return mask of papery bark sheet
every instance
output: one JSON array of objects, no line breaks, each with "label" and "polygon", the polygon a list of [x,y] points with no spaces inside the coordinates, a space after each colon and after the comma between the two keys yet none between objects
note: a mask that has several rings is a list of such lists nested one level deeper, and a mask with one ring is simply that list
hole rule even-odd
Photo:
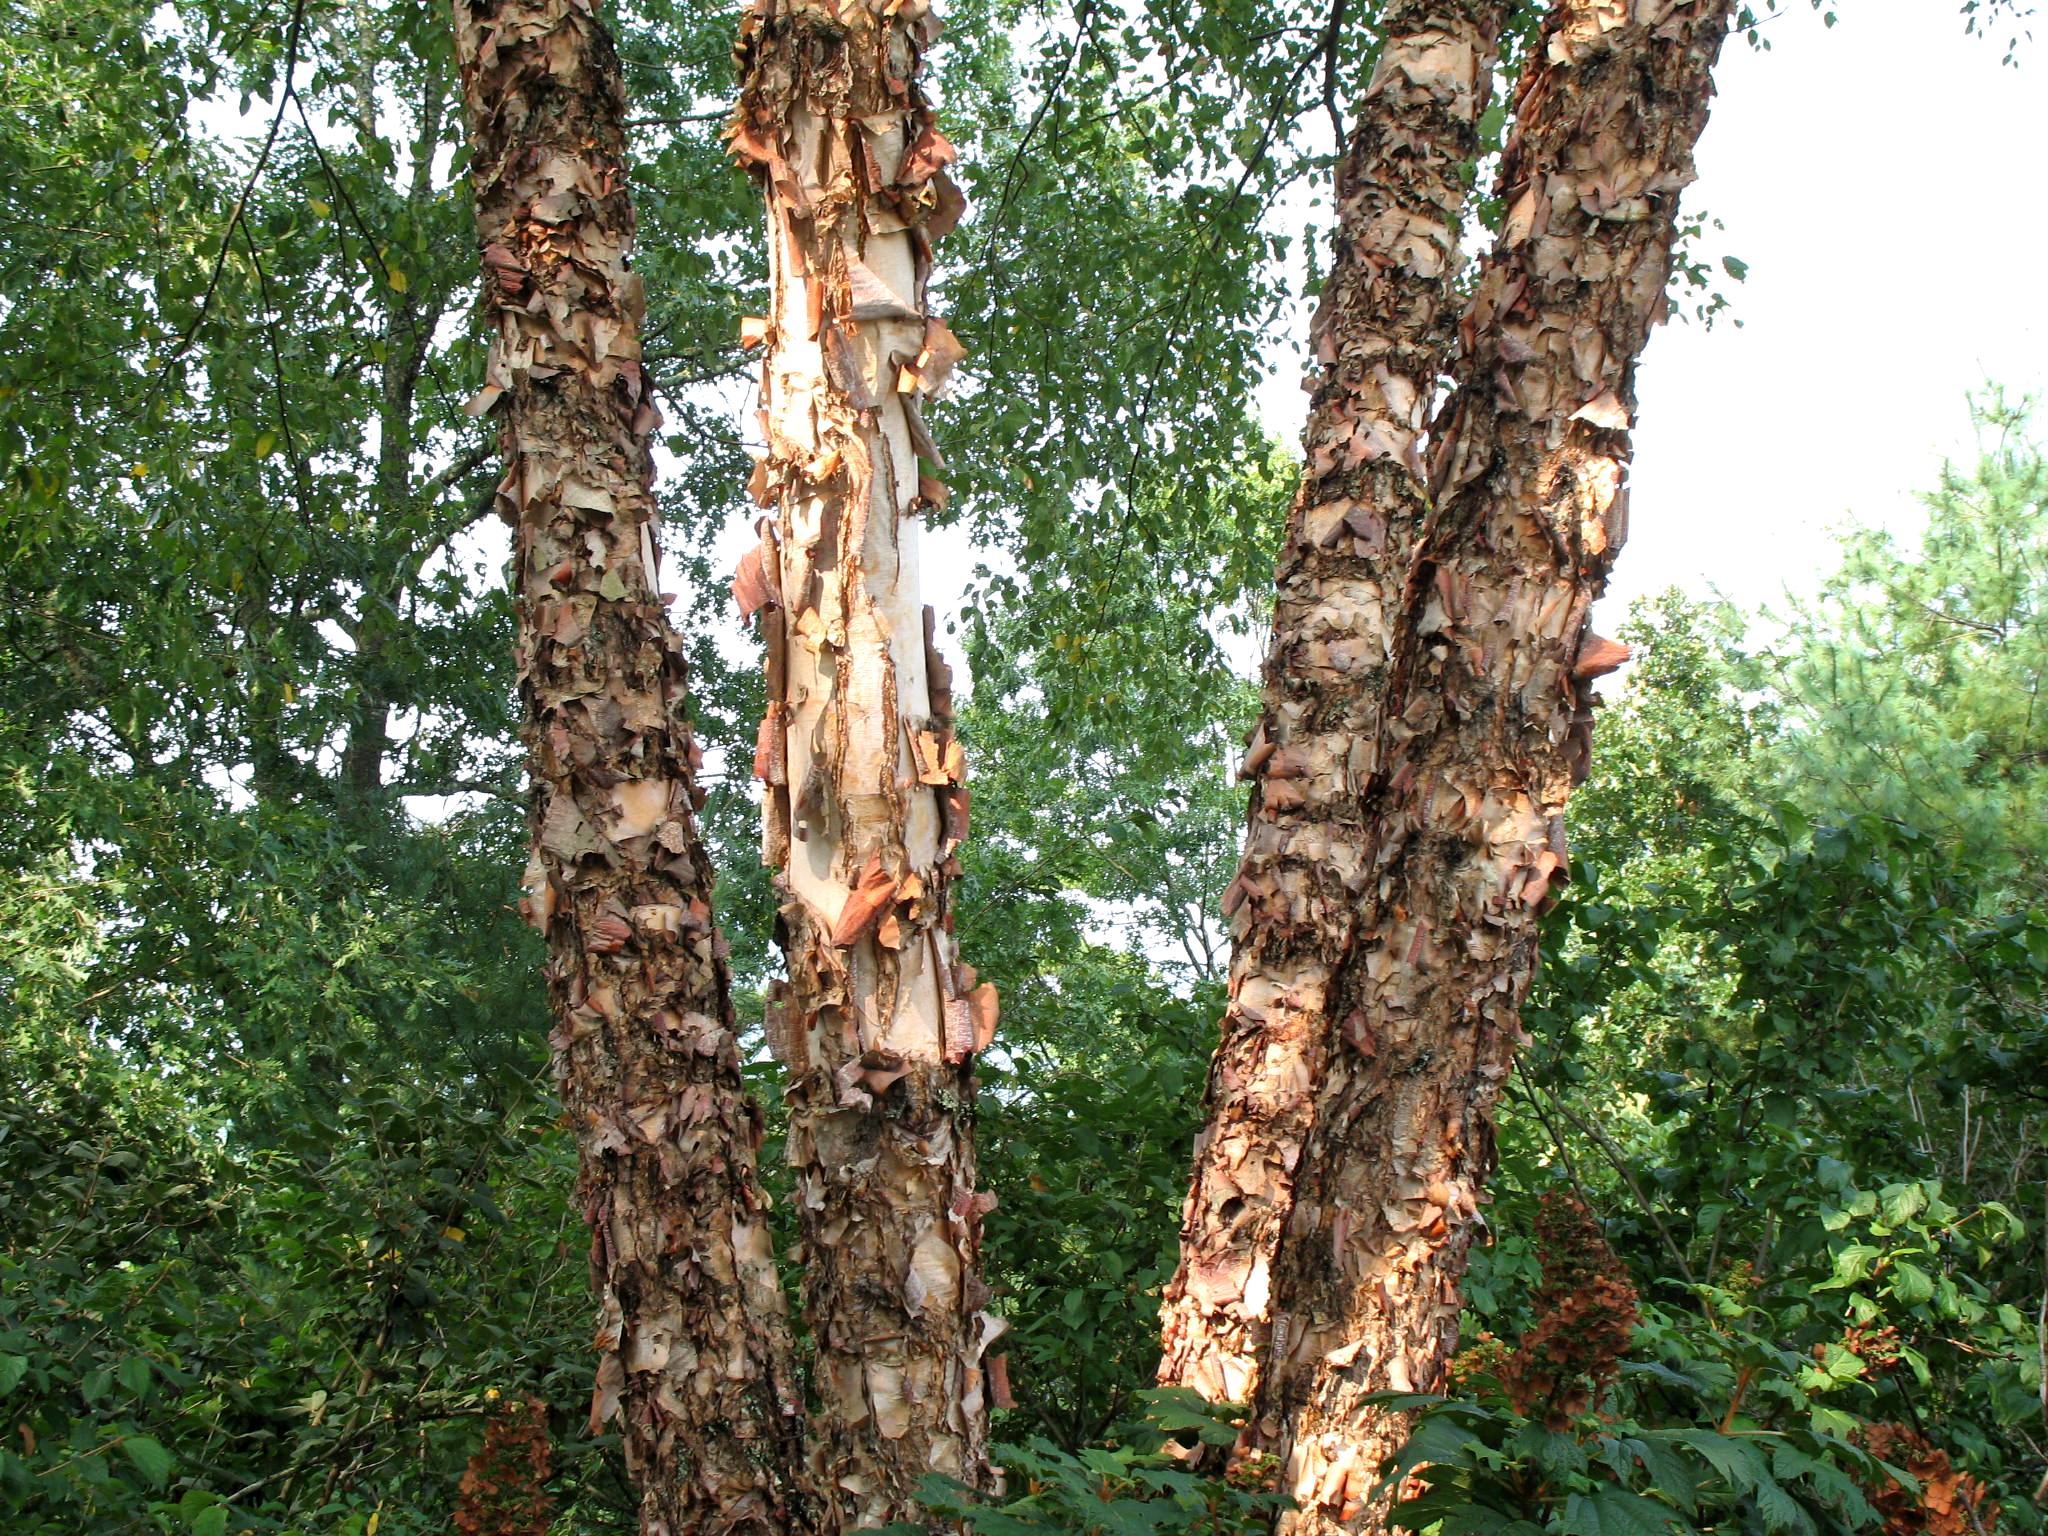
[{"label": "papery bark sheet", "polygon": [[1241,771],[1253,784],[1244,859],[1223,900],[1234,938],[1229,1007],[1207,1087],[1206,1125],[1197,1143],[1179,1267],[1165,1294],[1161,1380],[1223,1402],[1250,1401],[1273,1344],[1272,1273],[1327,1060],[1347,1029],[1357,1050],[1364,1026],[1341,1010],[1341,972],[1355,961],[1368,915],[1378,828],[1367,792],[1379,779],[1393,629],[1405,608],[1411,554],[1429,507],[1422,444],[1435,385],[1452,352],[1456,305],[1452,289],[1466,189],[1507,6],[1503,0],[1412,0],[1385,13],[1385,40],[1339,173],[1336,251],[1311,332],[1314,395],[1304,437],[1305,469],[1281,551],[1272,641],[1263,672],[1262,712]]},{"label": "papery bark sheet", "polygon": [[918,590],[918,513],[944,502],[943,461],[922,416],[963,352],[926,300],[933,240],[954,225],[963,203],[945,168],[954,157],[917,85],[921,58],[938,25],[924,0],[760,0],[744,19],[738,52],[742,89],[730,145],[765,191],[771,289],[769,314],[744,324],[742,340],[764,348],[760,417],[765,447],[750,488],[766,515],[733,584],[742,612],[761,611],[770,698],[753,764],[764,785],[764,860],[778,871],[779,929],[790,976],[768,1000],[769,1039],[789,1070],[790,1156],[797,1173],[806,1313],[816,1340],[818,1480],[840,1496],[844,1520],[861,1526],[914,1517],[916,1484],[930,1472],[986,1483],[986,1348],[1001,1330],[980,1277],[979,1230],[994,1197],[975,1191],[973,1061],[994,1033],[996,996],[957,955],[948,894],[969,813],[964,760],[954,734],[950,679]]},{"label": "papery bark sheet", "polygon": [[641,1502],[643,1536],[807,1531],[801,1408],[755,1160],[762,1122],[740,1076],[723,945],[709,906],[712,877],[695,822],[697,752],[686,715],[683,640],[668,624],[658,587],[650,436],[658,421],[640,365],[641,282],[628,268],[634,221],[623,168],[623,97],[614,45],[584,0],[456,0],[454,29],[472,130],[472,175],[483,264],[483,310],[493,333],[485,386],[472,408],[497,415],[507,463],[496,505],[516,530],[515,597],[520,688],[533,777],[533,846],[521,909],[547,939],[555,1072],[580,1152],[579,1202],[591,1229],[591,1275],[600,1303],[592,1432],[616,1424]]},{"label": "papery bark sheet", "polygon": [[[1562,811],[1590,753],[1592,681],[1624,654],[1586,626],[1626,527],[1625,475],[1635,362],[1665,306],[1679,207],[1731,12],[1724,0],[1569,0],[1550,15],[1522,72],[1502,175],[1505,224],[1460,326],[1453,395],[1430,437],[1428,509],[1419,523],[1378,525],[1369,509],[1323,510],[1316,439],[1283,573],[1266,722],[1247,762],[1257,777],[1247,867],[1227,899],[1244,962],[1234,974],[1236,1010],[1304,1011],[1287,1134],[1253,1140],[1231,1165],[1288,1172],[1271,1270],[1241,1280],[1264,1304],[1267,1356],[1252,1375],[1244,1452],[1271,1452],[1300,1511],[1282,1524],[1313,1533],[1376,1528],[1384,1505],[1371,1497],[1381,1464],[1405,1439],[1407,1423],[1361,1403],[1373,1390],[1438,1390],[1457,1332],[1460,1285],[1494,1155],[1491,1113],[1521,1037],[1518,1013],[1537,959],[1537,917],[1568,869]],[[1300,546],[1386,544],[1384,561],[1302,605],[1289,594]],[[1347,683],[1372,703],[1327,736],[1284,718],[1287,700]],[[1227,1251],[1209,1229],[1244,1208],[1205,1192],[1199,1164],[1187,1246],[1189,1280]],[[1313,877],[1261,865],[1256,855],[1269,847],[1326,848]],[[1209,1161],[1228,1129],[1232,1085],[1224,1084],[1203,1150]],[[1360,260],[1383,266],[1408,248],[1391,224]],[[1264,957],[1313,953],[1315,962],[1281,967]],[[1321,617],[1334,606],[1352,616],[1340,630]]]}]

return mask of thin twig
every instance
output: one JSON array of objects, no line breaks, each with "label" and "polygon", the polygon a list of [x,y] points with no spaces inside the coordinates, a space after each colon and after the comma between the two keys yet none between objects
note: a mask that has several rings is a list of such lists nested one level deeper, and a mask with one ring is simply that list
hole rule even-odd
[{"label": "thin twig", "polygon": [[265,329],[273,364],[273,383],[280,425],[288,460],[291,464],[302,522],[310,532],[312,490],[309,467],[299,452],[291,421],[285,379],[285,370],[277,330],[278,314],[270,292],[267,276],[246,220],[238,216],[237,220],[256,274],[265,313]]},{"label": "thin twig", "polygon": [[1331,120],[1334,137],[1334,151],[1341,158],[1346,152],[1346,133],[1341,110],[1337,101],[1338,69],[1340,51],[1341,23],[1345,13],[1347,0],[1334,0],[1330,19],[1323,38],[1324,75],[1322,100]]},{"label": "thin twig", "polygon": [[294,78],[306,0],[296,0],[287,36],[285,76],[275,112],[261,149],[230,214],[207,285],[202,293],[197,314],[161,367],[166,378],[171,367],[189,351],[209,312],[220,282],[236,228],[241,224],[249,201],[266,168],[289,103],[295,98]]}]

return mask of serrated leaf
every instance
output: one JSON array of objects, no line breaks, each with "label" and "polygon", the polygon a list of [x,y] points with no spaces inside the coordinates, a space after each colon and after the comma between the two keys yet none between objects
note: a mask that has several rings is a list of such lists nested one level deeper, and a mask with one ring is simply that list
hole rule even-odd
[{"label": "serrated leaf", "polygon": [[1474,1464],[1475,1441],[1467,1432],[1449,1419],[1432,1415],[1420,1419],[1396,1459],[1396,1465],[1404,1475],[1419,1463],[1427,1462],[1448,1467],[1468,1467]]},{"label": "serrated leaf", "polygon": [[1794,1536],[1816,1536],[1813,1522],[1803,1507],[1774,1481],[1766,1478],[1757,1484],[1753,1492],[1758,1511],[1769,1531]]},{"label": "serrated leaf", "polygon": [[1690,1465],[1667,1445],[1654,1438],[1632,1439],[1623,1443],[1640,1460],[1654,1490],[1670,1498],[1681,1510],[1690,1513],[1698,1508],[1698,1479]]},{"label": "serrated leaf", "polygon": [[1668,1438],[1689,1447],[1709,1463],[1727,1484],[1738,1494],[1748,1492],[1768,1476],[1764,1458],[1746,1441],[1710,1430],[1682,1429],[1667,1432]]},{"label": "serrated leaf", "polygon": [[1927,1208],[1928,1198],[1926,1187],[1918,1183],[1903,1183],[1885,1186],[1879,1193],[1879,1205],[1885,1224],[1895,1229],[1903,1226]]},{"label": "serrated leaf", "polygon": [[1934,1280],[1927,1272],[1910,1263],[1896,1262],[1889,1271],[1890,1291],[1898,1300],[1909,1306],[1918,1305],[1931,1299],[1934,1293]]},{"label": "serrated leaf", "polygon": [[126,1435],[119,1442],[120,1449],[129,1461],[134,1464],[155,1487],[160,1488],[166,1485],[175,1469],[175,1458],[159,1441],[147,1435]]},{"label": "serrated leaf", "polygon": [[1833,1286],[1856,1284],[1869,1274],[1871,1266],[1881,1255],[1881,1250],[1869,1244],[1851,1244],[1835,1255]]},{"label": "serrated leaf", "polygon": [[1665,1506],[1611,1484],[1605,1484],[1589,1493],[1572,1493],[1567,1500],[1563,1528],[1574,1536],[1665,1536],[1674,1520],[1673,1512]]}]

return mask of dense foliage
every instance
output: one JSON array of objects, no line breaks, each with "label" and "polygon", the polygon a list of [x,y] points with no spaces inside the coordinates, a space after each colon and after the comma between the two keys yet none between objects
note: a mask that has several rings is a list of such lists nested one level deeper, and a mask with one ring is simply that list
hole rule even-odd
[{"label": "dense foliage", "polygon": [[[0,1513],[10,1531],[401,1536],[458,1529],[626,1530],[631,1504],[609,1440],[587,1434],[589,1311],[569,1149],[547,1089],[537,947],[511,911],[525,831],[487,443],[459,408],[481,367],[466,321],[474,270],[445,16],[424,4],[0,0],[0,1095]],[[1810,608],[1771,624],[1670,599],[1637,618],[1641,658],[1606,718],[1503,1137],[1503,1171],[1472,1285],[1464,1394],[1425,1415],[1418,1523],[1452,1490],[1476,1528],[1753,1530],[2039,1528],[2044,1197],[2041,827],[2048,471],[2022,408],[1989,403],[1985,457],[1943,479],[1921,540],[1859,536]],[[1226,957],[1213,909],[1234,858],[1241,804],[1229,770],[1251,703],[1244,673],[1291,468],[1250,415],[1262,355],[1313,271],[1274,205],[1324,171],[1308,129],[1355,97],[1371,32],[1244,0],[1222,6],[953,4],[940,84],[975,211],[943,253],[946,302],[973,358],[939,429],[959,461],[952,516],[987,566],[952,643],[969,658],[976,829],[960,910],[965,946],[1004,993],[1003,1046],[986,1068],[982,1157],[1002,1204],[988,1228],[1018,1405],[1001,1419],[1012,1490],[984,1530],[1234,1530],[1260,1516],[1263,1491],[1183,1466],[1168,1439],[1228,1441],[1229,1424],[1144,1392]],[[663,489],[709,743],[750,741],[759,684],[719,605],[721,537],[744,522],[740,313],[758,306],[751,193],[718,148],[730,19],[654,0],[619,15],[635,115],[651,361],[670,421]],[[1590,1210],[1639,1309],[1608,1389],[1541,1405],[1501,1372],[1548,1311],[1536,1212],[1561,1190]],[[769,917],[744,781],[714,757],[709,822],[742,986],[765,980]]]}]

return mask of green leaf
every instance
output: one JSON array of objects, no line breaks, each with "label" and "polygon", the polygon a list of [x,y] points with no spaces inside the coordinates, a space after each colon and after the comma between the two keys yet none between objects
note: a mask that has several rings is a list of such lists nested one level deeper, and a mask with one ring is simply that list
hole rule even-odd
[{"label": "green leaf", "polygon": [[1650,1479],[1651,1487],[1669,1497],[1681,1510],[1690,1513],[1698,1507],[1698,1480],[1691,1465],[1662,1441],[1654,1437],[1627,1440],[1623,1443],[1641,1462]]},{"label": "green leaf", "polygon": [[1419,1420],[1398,1457],[1398,1465],[1405,1471],[1420,1461],[1452,1467],[1473,1465],[1475,1452],[1480,1446],[1463,1427],[1447,1417],[1430,1415]]},{"label": "green leaf", "polygon": [[1803,1507],[1774,1481],[1766,1478],[1759,1482],[1753,1492],[1758,1510],[1768,1530],[1774,1533],[1790,1533],[1794,1536],[1814,1536],[1815,1529],[1811,1518]]},{"label": "green leaf", "polygon": [[1611,1484],[1604,1484],[1589,1493],[1572,1493],[1566,1503],[1563,1530],[1574,1536],[1665,1536],[1674,1521],[1673,1512],[1667,1507]]},{"label": "green leaf", "polygon": [[1902,1183],[1887,1186],[1879,1192],[1879,1204],[1885,1224],[1895,1229],[1902,1227],[1928,1207],[1928,1194],[1925,1186],[1919,1183]]},{"label": "green leaf", "polygon": [[1914,1265],[1902,1261],[1894,1264],[1889,1272],[1891,1294],[1908,1306],[1918,1305],[1931,1299],[1934,1293],[1934,1280],[1927,1272]]},{"label": "green leaf", "polygon": [[1227,1446],[1235,1443],[1239,1432],[1230,1421],[1237,1411],[1236,1405],[1211,1405],[1190,1388],[1154,1388],[1142,1394],[1148,1405],[1146,1420],[1168,1434],[1193,1430],[1205,1444]]},{"label": "green leaf", "polygon": [[28,1363],[25,1358],[9,1354],[0,1354],[0,1396],[4,1396],[12,1392],[14,1388],[20,1384],[26,1372]]},{"label": "green leaf", "polygon": [[1836,1287],[1855,1284],[1869,1275],[1872,1266],[1881,1255],[1881,1249],[1868,1244],[1852,1244],[1836,1254],[1834,1262],[1834,1276],[1831,1286]]},{"label": "green leaf", "polygon": [[152,1437],[144,1435],[125,1435],[119,1442],[122,1452],[158,1489],[166,1485],[175,1469],[175,1459],[161,1443]]},{"label": "green leaf", "polygon": [[147,1357],[136,1355],[123,1360],[117,1371],[117,1377],[123,1387],[133,1395],[139,1396],[147,1391],[153,1378],[153,1369]]},{"label": "green leaf", "polygon": [[1704,1429],[1683,1429],[1667,1432],[1670,1439],[1688,1446],[1710,1464],[1736,1494],[1747,1493],[1768,1476],[1765,1460],[1746,1440]]}]

